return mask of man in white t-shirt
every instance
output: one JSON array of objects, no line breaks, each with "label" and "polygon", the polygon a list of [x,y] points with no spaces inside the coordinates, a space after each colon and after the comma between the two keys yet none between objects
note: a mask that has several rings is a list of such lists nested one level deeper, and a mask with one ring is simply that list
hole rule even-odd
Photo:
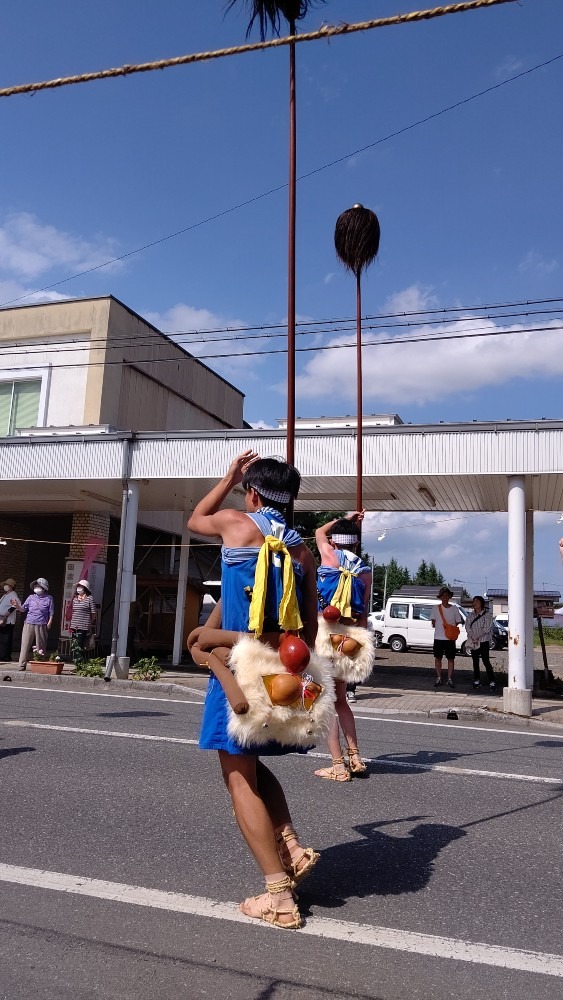
[{"label": "man in white t-shirt", "polygon": [[442,658],[446,656],[448,673],[447,684],[450,688],[455,688],[453,678],[456,650],[456,638],[448,638],[446,634],[446,628],[456,627],[463,623],[463,619],[458,607],[449,603],[454,593],[445,585],[438,593],[441,603],[433,608],[431,619],[435,630],[433,649],[435,664],[436,678],[434,684],[436,688],[442,684]]}]

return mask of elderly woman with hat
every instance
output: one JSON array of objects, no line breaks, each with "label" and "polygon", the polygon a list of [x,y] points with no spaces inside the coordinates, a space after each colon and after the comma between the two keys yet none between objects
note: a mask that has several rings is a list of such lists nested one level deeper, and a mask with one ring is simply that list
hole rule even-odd
[{"label": "elderly woman with hat", "polygon": [[12,653],[13,631],[16,618],[16,610],[12,604],[12,598],[18,598],[15,592],[16,582],[13,578],[7,578],[2,584],[2,590],[0,600],[0,662],[10,662]]},{"label": "elderly woman with hat", "polygon": [[29,585],[32,592],[26,599],[22,605],[16,595],[11,594],[11,603],[12,607],[25,614],[26,618],[23,627],[18,668],[21,672],[26,670],[27,663],[32,647],[45,651],[47,647],[47,634],[52,624],[54,612],[54,603],[53,598],[49,593],[49,583],[45,578],[39,577]]},{"label": "elderly woman with hat", "polygon": [[90,636],[96,632],[96,606],[91,593],[89,581],[84,579],[78,582],[72,602],[72,611],[70,623],[70,630],[73,638],[79,649],[75,652],[74,661],[83,660],[83,654]]}]

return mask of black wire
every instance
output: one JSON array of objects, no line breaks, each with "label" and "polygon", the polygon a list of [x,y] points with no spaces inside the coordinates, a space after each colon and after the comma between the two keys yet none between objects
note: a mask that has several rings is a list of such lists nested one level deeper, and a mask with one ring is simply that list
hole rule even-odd
[{"label": "black wire", "polygon": [[[449,334],[428,335],[417,337],[392,338],[385,340],[364,341],[363,348],[391,346],[398,344],[418,344],[430,342],[505,336],[514,336],[525,333],[548,332],[558,332],[563,330],[563,325],[549,326],[523,327],[517,330],[510,329],[482,331],[460,332]],[[153,364],[190,361],[229,359],[245,357],[260,357],[287,353],[286,347],[264,351],[245,351],[208,355],[162,358],[122,358],[111,361],[105,360],[94,362],[80,362],[68,364],[49,364],[49,369],[66,368],[86,368],[103,366]],[[297,348],[297,353],[303,353],[327,351],[354,347],[353,343],[346,343]],[[39,365],[26,365],[26,371],[43,370],[48,363],[44,362]],[[19,366],[13,368],[2,368],[4,372],[18,370]]]},{"label": "black wire", "polygon": [[[40,341],[34,339],[26,347],[23,342],[16,341],[11,344],[4,343],[4,349],[10,347],[10,357],[27,356],[44,352],[45,347],[50,348],[54,354],[87,350],[96,344],[115,346],[121,348],[162,346],[162,334],[156,333],[133,337],[84,338],[57,345],[48,340]],[[476,322],[485,318],[491,320],[525,317],[539,315],[559,315],[563,309],[529,309],[507,312],[493,311],[503,308],[500,306],[458,307],[450,309],[441,309],[434,312],[447,313],[468,312],[475,308],[490,311],[484,316],[466,316],[454,322]],[[433,320],[411,320],[392,323],[369,323],[368,320],[383,318],[387,315],[392,316],[428,316],[434,314],[430,309],[419,313],[415,312],[366,316],[362,322],[363,330],[390,329],[424,325],[439,326],[453,322],[449,315]],[[189,342],[188,347],[193,344],[278,339],[286,336],[285,330],[279,333],[269,333],[222,337],[210,337],[202,336]],[[297,331],[297,336],[320,335],[333,336],[338,333],[351,333],[356,331],[356,319],[333,321],[342,323],[349,323],[349,326],[334,326],[330,329]],[[183,349],[186,349],[180,338],[184,334],[178,334],[172,342]],[[563,302],[563,299],[537,300],[538,304],[542,302]],[[171,335],[167,333],[163,335],[167,340]],[[21,349],[13,351],[12,346]],[[514,302],[514,306],[522,304]],[[333,322],[328,320],[327,325]],[[185,336],[192,335],[187,332]]]},{"label": "black wire", "polygon": [[[366,151],[422,125],[528,75],[550,65],[563,58],[563,53],[518,73],[500,82],[447,106],[372,142],[298,176],[297,181],[302,181],[343,162],[353,156]],[[97,265],[4,302],[0,304],[0,308],[48,290],[118,262],[175,238],[234,212],[287,188],[288,184],[284,182],[233,206],[165,236],[147,243],[142,246]]]}]

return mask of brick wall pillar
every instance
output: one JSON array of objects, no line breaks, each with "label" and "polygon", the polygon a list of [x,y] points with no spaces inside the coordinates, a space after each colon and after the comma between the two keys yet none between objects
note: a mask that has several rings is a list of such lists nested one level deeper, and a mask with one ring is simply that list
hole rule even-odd
[{"label": "brick wall pillar", "polygon": [[84,558],[87,544],[94,539],[103,539],[104,545],[95,556],[95,562],[107,563],[107,549],[106,545],[108,540],[110,523],[110,515],[102,513],[80,513],[73,515],[69,558],[77,560]]}]

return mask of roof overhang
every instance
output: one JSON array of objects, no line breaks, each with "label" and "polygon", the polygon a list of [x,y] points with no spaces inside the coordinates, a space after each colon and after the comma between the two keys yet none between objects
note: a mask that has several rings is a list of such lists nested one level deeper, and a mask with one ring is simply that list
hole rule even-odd
[{"label": "roof overhang", "polygon": [[[285,431],[243,429],[231,431],[85,435],[19,437],[0,439],[0,510],[6,512],[119,511],[124,478],[140,482],[140,510],[190,511],[223,475],[236,454],[250,448],[265,456],[285,454]],[[507,511],[509,476],[525,476],[529,509],[556,511],[563,510],[563,421],[526,421],[518,422],[391,426],[365,429],[363,436],[363,492],[365,509],[381,511]],[[303,477],[297,508],[304,510],[351,509],[355,508],[356,431],[348,430],[310,430],[298,432],[295,444],[295,463]],[[242,506],[242,489],[232,497]]]}]

